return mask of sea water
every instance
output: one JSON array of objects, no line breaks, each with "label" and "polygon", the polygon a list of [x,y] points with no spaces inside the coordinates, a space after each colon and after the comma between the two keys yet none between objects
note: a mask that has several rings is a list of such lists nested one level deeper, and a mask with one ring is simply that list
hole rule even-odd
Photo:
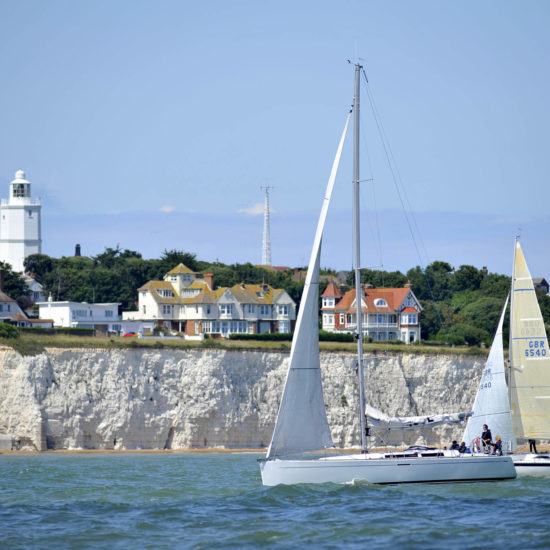
[{"label": "sea water", "polygon": [[509,482],[376,486],[365,483],[262,487],[256,454],[98,454],[67,454],[47,453],[32,455],[0,454],[0,548],[254,548],[262,546],[277,548],[495,548],[550,548],[550,478],[523,477]]}]

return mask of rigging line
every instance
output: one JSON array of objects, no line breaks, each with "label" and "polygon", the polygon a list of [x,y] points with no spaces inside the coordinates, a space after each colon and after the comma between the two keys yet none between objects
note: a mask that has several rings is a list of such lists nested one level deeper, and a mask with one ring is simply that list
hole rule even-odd
[{"label": "rigging line", "polygon": [[[408,197],[404,188],[395,158],[385,131],[382,124],[381,119],[372,94],[370,88],[366,74],[363,68],[363,74],[365,81],[364,85],[369,101],[387,160],[387,161],[398,196],[402,206],[404,214],[416,251],[422,265],[423,264],[420,250],[417,243],[417,239],[413,231],[413,224],[420,239],[420,233],[417,226]],[[427,260],[429,255],[425,254]]]},{"label": "rigging line", "polygon": [[[376,199],[375,184],[376,180],[374,176],[374,172],[372,160],[367,142],[367,134],[363,128],[363,121],[361,118],[360,123],[361,134],[365,137],[360,142],[364,149],[367,157],[372,183],[371,187],[372,193],[372,198],[374,214],[374,221],[375,231],[370,230],[376,235],[376,241],[378,256],[378,264],[383,267],[383,261],[380,226],[377,203]],[[370,226],[370,219],[367,217]]]},{"label": "rigging line", "polygon": [[[400,201],[413,243],[420,261],[422,269],[429,292],[435,305],[436,311],[448,345],[450,346],[448,334],[438,305],[436,301],[428,278],[422,262],[422,258],[409,216],[404,202],[402,196],[401,190],[396,176],[397,168],[397,164],[394,157],[388,153],[389,145],[389,141],[386,136],[386,134],[382,127],[382,123],[377,111],[364,68],[361,69],[364,77],[364,84],[375,121],[386,157],[387,162]],[[420,233],[416,224],[416,229],[420,238]],[[402,185],[404,193],[404,186]]]}]

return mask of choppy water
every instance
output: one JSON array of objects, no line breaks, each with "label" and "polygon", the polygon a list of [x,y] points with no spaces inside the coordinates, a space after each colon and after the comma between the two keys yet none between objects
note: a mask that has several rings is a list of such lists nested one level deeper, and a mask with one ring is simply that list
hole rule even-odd
[{"label": "choppy water", "polygon": [[550,478],[522,478],[505,482],[435,485],[372,486],[367,484],[347,485],[313,485],[267,488],[262,487],[255,454],[66,454],[0,455],[0,548],[204,548],[208,547],[347,548],[550,548]]}]

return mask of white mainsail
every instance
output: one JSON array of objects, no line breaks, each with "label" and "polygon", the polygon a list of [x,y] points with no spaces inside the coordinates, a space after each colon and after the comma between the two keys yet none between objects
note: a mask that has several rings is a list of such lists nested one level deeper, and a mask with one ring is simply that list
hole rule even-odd
[{"label": "white mainsail", "polygon": [[408,430],[415,430],[420,428],[437,426],[443,424],[456,423],[460,423],[470,416],[471,413],[450,413],[433,415],[402,417],[392,417],[367,404],[366,407],[366,414],[368,418],[370,427],[378,428]]},{"label": "white mainsail", "polygon": [[321,378],[319,353],[318,324],[319,270],[322,237],[327,213],[347,131],[351,115],[351,112],[346,121],[333,164],[322,207],[315,236],[290,353],[290,362],[282,398],[271,442],[267,454],[267,458],[334,447],[326,414]]},{"label": "white mainsail", "polygon": [[528,439],[550,439],[550,353],[544,323],[529,270],[519,243],[516,241],[512,282],[511,323],[510,332],[510,397],[514,432],[516,436]]},{"label": "white mainsail", "polygon": [[482,375],[473,406],[473,414],[469,419],[462,439],[469,445],[481,434],[483,425],[487,424],[491,431],[493,439],[500,435],[505,450],[512,450],[516,448],[516,439],[512,427],[512,422],[505,373],[502,332],[505,314],[508,302],[507,298],[502,312],[489,354]]}]

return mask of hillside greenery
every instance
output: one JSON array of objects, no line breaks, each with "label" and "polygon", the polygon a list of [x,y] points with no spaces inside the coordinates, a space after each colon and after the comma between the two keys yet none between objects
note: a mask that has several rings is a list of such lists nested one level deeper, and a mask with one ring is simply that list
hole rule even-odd
[{"label": "hillside greenery", "polygon": [[[70,257],[54,258],[41,254],[30,255],[25,261],[26,271],[32,273],[43,286],[46,295],[51,294],[54,300],[65,300],[93,302],[120,302],[122,311],[135,310],[137,303],[137,289],[150,280],[159,279],[181,262],[195,272],[212,271],[215,287],[229,287],[242,282],[249,284],[267,283],[277,288],[283,288],[299,304],[304,281],[293,281],[293,270],[271,271],[248,263],[229,265],[198,260],[195,254],[176,250],[165,251],[159,259],[144,259],[139,252],[121,249],[117,246],[92,257]],[[410,281],[414,293],[422,304],[422,339],[436,341],[446,344],[477,346],[490,344],[502,308],[510,287],[510,278],[504,275],[486,272],[469,265],[462,265],[456,269],[446,262],[435,261],[423,269],[417,266],[404,273],[367,270],[362,270],[362,281],[377,287],[402,287]],[[24,306],[28,305],[28,292],[22,279],[3,263],[5,292]],[[550,297],[538,292],[539,301],[545,321],[550,320]],[[320,295],[324,290],[330,277],[335,275],[334,270],[325,270]],[[353,274],[349,273],[347,283],[351,287]],[[505,341],[509,331],[505,328]]]}]

